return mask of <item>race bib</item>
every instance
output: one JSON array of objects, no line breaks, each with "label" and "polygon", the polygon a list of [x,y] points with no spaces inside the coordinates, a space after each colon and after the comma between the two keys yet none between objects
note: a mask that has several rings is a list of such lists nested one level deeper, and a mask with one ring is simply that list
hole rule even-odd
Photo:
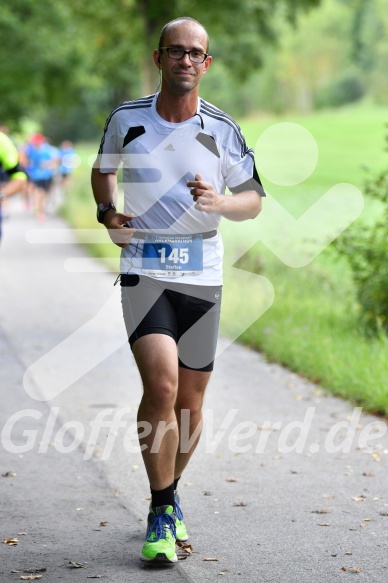
[{"label": "race bib", "polygon": [[199,275],[203,270],[203,244],[202,235],[198,234],[192,235],[163,235],[151,234],[146,236],[144,242],[142,262],[142,273],[157,277],[179,277],[183,275]]}]

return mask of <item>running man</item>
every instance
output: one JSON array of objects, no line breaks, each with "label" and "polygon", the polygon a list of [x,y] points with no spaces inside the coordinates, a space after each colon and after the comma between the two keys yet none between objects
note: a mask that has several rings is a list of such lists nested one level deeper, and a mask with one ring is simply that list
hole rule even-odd
[{"label": "running man", "polygon": [[1,209],[1,201],[5,200],[10,196],[17,193],[23,189],[27,179],[26,175],[22,170],[19,164],[19,157],[17,149],[8,136],[2,132],[0,132],[0,240],[1,238],[1,224],[2,220]]},{"label": "running man", "polygon": [[59,151],[59,157],[60,163],[58,167],[58,171],[60,178],[60,184],[62,192],[65,193],[68,187],[70,177],[78,163],[79,158],[74,148],[73,143],[69,140],[65,140],[60,144]]},{"label": "running man", "polygon": [[49,144],[44,135],[38,133],[33,135],[25,151],[27,159],[29,177],[34,186],[34,191],[36,207],[36,215],[38,220],[43,221],[46,217],[47,204],[52,188],[54,174],[59,162],[58,150]]},{"label": "running man", "polygon": [[[255,218],[261,210],[261,197],[265,195],[255,168],[253,151],[248,148],[239,127],[231,117],[199,97],[199,83],[212,64],[207,32],[199,22],[189,17],[182,17],[167,23],[162,30],[158,47],[153,54],[154,63],[161,73],[161,89],[159,93],[124,103],[113,110],[107,120],[98,156],[91,176],[99,222],[104,224],[114,242],[121,247],[121,282],[123,313],[130,344],[143,382],[143,395],[138,413],[139,440],[151,491],[151,498],[146,539],[140,557],[144,562],[176,562],[175,541],[189,539],[177,491],[178,482],[199,440],[204,393],[213,369],[221,303],[223,246],[218,226],[222,217],[237,221]],[[123,214],[116,210],[117,170],[121,163],[123,168],[125,198]],[[224,196],[227,186],[234,196]]]}]

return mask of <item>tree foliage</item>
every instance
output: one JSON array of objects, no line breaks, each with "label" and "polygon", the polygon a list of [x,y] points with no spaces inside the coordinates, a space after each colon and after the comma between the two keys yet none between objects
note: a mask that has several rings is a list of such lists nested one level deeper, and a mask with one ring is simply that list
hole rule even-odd
[{"label": "tree foliage", "polygon": [[0,36],[2,43],[0,54],[0,119],[7,121],[29,115],[30,111],[37,112],[52,104],[66,103],[75,96],[81,80],[81,71],[84,66],[84,57],[82,44],[79,40],[78,22],[73,12],[66,2],[52,2],[48,0],[2,0],[0,7]]},{"label": "tree foliage", "polygon": [[17,120],[26,115],[39,115],[48,107],[69,107],[77,104],[89,92],[100,91],[111,105],[155,89],[158,81],[150,54],[157,45],[159,31],[166,22],[181,15],[190,15],[201,21],[210,33],[213,53],[240,79],[246,78],[253,69],[260,66],[263,42],[273,41],[275,35],[272,23],[276,10],[282,10],[291,21],[299,12],[319,4],[319,0],[225,0],[221,5],[203,0],[171,0],[165,3],[158,0],[95,0],[91,3],[80,0],[2,0],[0,7],[0,34],[3,42],[0,54],[0,119],[7,121]]},{"label": "tree foliage", "polygon": [[[276,46],[264,45],[264,68],[255,70],[249,80],[249,89],[256,99],[256,108],[275,111],[303,110],[308,111],[318,107],[336,107],[369,95],[377,103],[388,104],[388,0],[323,0],[318,9],[300,14],[296,28],[290,27],[281,14],[273,20],[276,31],[277,41]],[[245,88],[239,87],[239,92],[245,92]]]}]

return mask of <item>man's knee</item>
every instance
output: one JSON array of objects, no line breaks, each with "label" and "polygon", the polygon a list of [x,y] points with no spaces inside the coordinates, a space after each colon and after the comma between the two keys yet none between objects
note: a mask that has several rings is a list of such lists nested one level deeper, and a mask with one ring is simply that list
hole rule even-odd
[{"label": "man's knee", "polygon": [[144,387],[144,398],[150,406],[154,406],[158,410],[165,408],[173,408],[177,394],[177,381],[167,378],[163,378],[156,376],[153,380],[149,381]]},{"label": "man's knee", "polygon": [[203,405],[204,392],[194,392],[190,394],[183,396],[178,396],[175,403],[175,410],[178,417],[182,411],[188,411],[189,415],[194,415],[199,414],[201,410]]}]

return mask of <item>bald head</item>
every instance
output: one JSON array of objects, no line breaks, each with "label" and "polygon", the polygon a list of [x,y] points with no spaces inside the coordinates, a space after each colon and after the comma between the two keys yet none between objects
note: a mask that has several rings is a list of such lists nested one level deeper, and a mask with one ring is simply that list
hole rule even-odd
[{"label": "bald head", "polygon": [[160,34],[159,43],[159,49],[164,46],[165,40],[167,36],[171,29],[177,26],[187,23],[196,25],[201,28],[203,32],[206,37],[206,53],[209,49],[209,36],[206,30],[200,22],[193,18],[187,16],[183,16],[175,19],[167,23],[162,29]]}]

